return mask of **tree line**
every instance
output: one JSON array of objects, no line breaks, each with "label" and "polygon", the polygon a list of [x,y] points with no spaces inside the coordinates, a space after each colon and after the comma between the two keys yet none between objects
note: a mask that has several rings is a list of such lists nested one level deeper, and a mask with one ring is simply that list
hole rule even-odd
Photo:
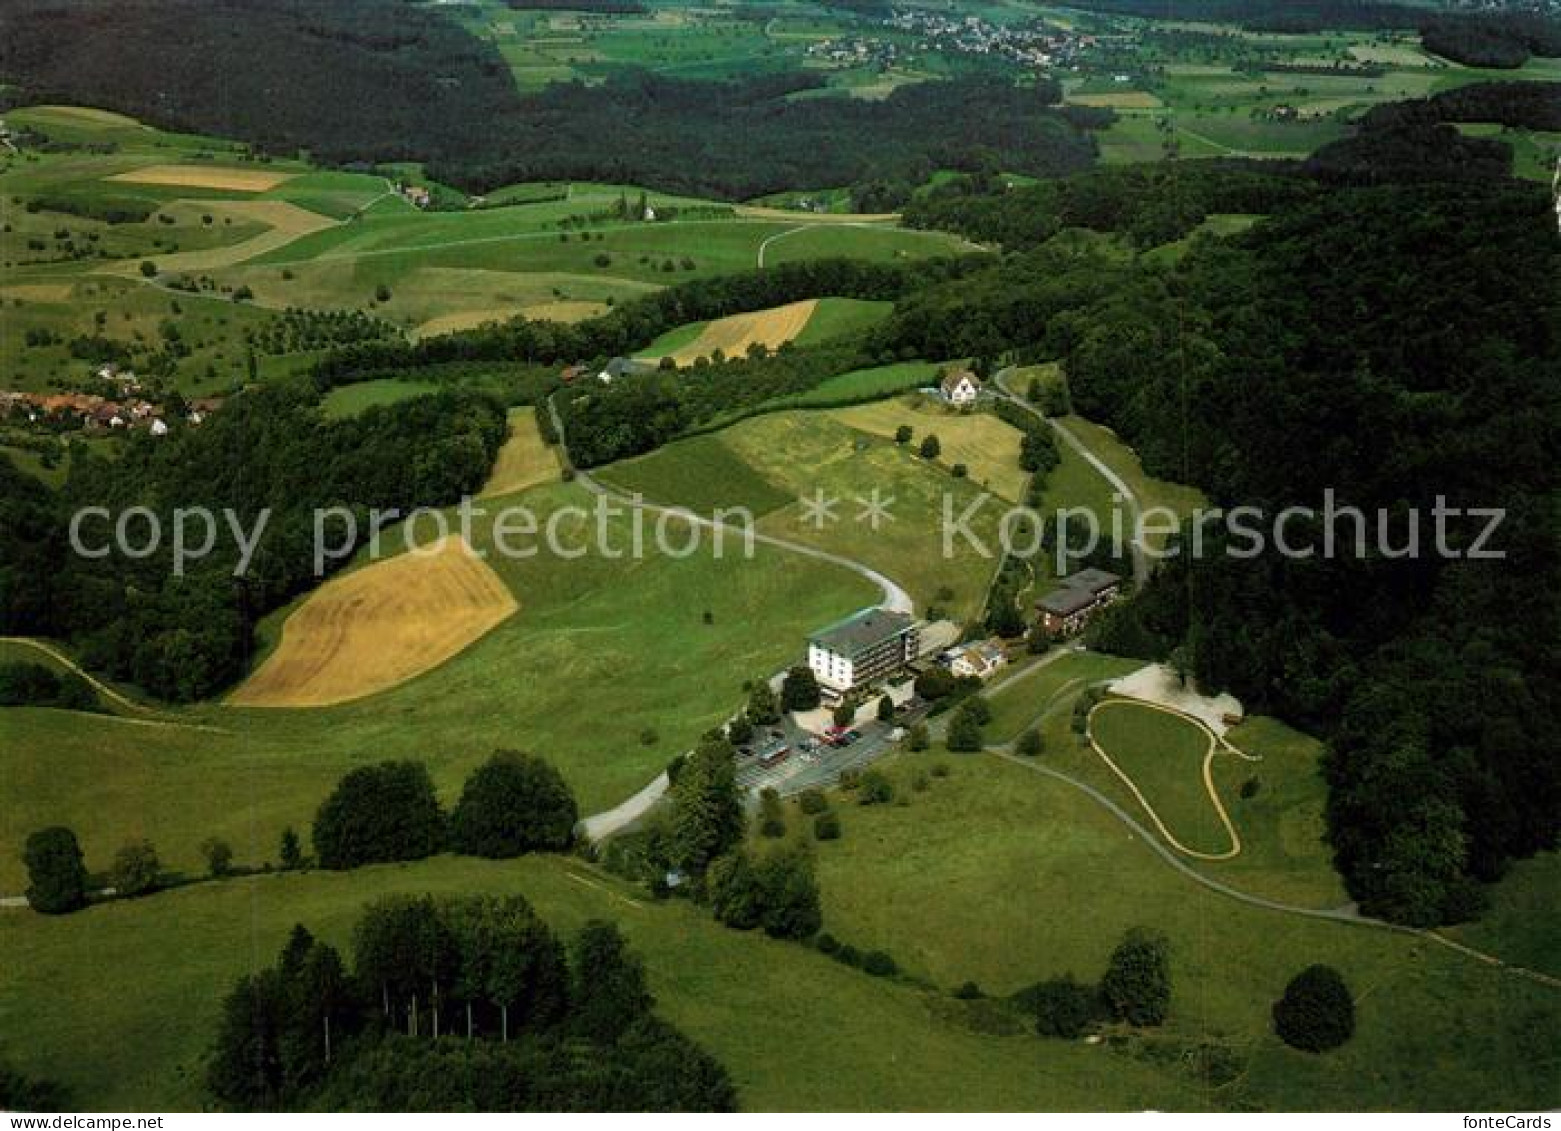
[{"label": "tree line", "polygon": [[567,946],[522,895],[457,897],[393,896],[369,904],[353,929],[351,966],[332,945],[296,925],[274,965],[240,979],[225,999],[204,1079],[213,1098],[233,1110],[505,1111],[734,1111],[737,1093],[721,1063],[657,1014],[642,963],[610,922],[590,921]]},{"label": "tree line", "polygon": [[[84,665],[130,682],[165,700],[188,701],[207,696],[243,675],[252,650],[254,626],[262,616],[316,583],[313,556],[314,510],[339,505],[405,509],[451,503],[481,487],[507,431],[503,404],[480,393],[455,388],[340,420],[322,416],[315,391],[286,385],[253,390],[232,398],[198,429],[176,429],[165,437],[129,436],[114,460],[79,450],[58,495],[4,459],[0,464],[0,632],[63,638],[77,647]],[[167,527],[174,508],[203,506],[218,514],[228,507],[250,531],[264,509],[272,514],[244,577],[233,576],[240,552],[232,539],[218,539],[213,552],[177,576],[166,556],[84,558],[69,546],[70,517],[83,507],[106,507],[115,515],[135,506],[148,506]]]}]

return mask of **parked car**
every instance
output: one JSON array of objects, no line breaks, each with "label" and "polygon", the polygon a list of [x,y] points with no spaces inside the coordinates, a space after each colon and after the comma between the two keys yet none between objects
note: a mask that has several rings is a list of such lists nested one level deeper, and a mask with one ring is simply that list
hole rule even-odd
[{"label": "parked car", "polygon": [[775,766],[786,760],[790,753],[790,747],[783,746],[778,749],[766,755],[760,759],[760,765],[767,769]]}]

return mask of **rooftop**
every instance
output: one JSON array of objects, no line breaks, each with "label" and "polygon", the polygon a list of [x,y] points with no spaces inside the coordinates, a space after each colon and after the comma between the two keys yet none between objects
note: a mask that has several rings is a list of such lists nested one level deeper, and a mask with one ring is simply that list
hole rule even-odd
[{"label": "rooftop", "polygon": [[1080,586],[1065,585],[1048,594],[1037,602],[1037,607],[1052,614],[1066,617],[1084,610],[1095,604],[1097,600],[1097,594],[1088,589]]},{"label": "rooftop", "polygon": [[1117,574],[1096,568],[1085,568],[1061,580],[1065,587],[1082,589],[1095,594],[1121,584],[1122,578]]},{"label": "rooftop", "polygon": [[857,655],[873,647],[902,634],[914,626],[914,618],[908,614],[875,608],[861,612],[818,631],[809,637],[810,642],[837,654],[849,657]]}]

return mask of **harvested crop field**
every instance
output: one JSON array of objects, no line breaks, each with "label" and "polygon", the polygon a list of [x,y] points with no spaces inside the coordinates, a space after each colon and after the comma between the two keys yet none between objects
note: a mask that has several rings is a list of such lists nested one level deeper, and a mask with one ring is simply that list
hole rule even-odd
[{"label": "harvested crop field", "polygon": [[[303,236],[337,225],[336,221],[287,201],[275,200],[246,200],[242,201],[210,201],[205,206],[205,211],[238,221],[265,224],[268,230],[236,243],[228,245],[150,257],[162,274],[211,271],[237,265],[287,245]],[[115,262],[104,269],[128,277],[139,277],[142,259],[128,259]]]},{"label": "harvested crop field", "polygon": [[458,538],[450,537],[420,550],[370,565],[322,585],[285,622],[279,647],[230,698],[232,705],[263,707],[320,707],[362,698],[401,684],[449,660],[513,614],[519,605],[497,574]]},{"label": "harvested crop field", "polygon": [[795,338],[801,333],[816,309],[818,299],[797,302],[774,308],[733,315],[710,322],[694,340],[668,353],[678,365],[688,365],[700,357],[710,357],[717,348],[727,357],[742,356],[755,343],[774,349]]},{"label": "harvested crop field", "polygon": [[535,486],[557,480],[560,474],[560,465],[554,448],[545,443],[538,428],[535,408],[518,408],[509,413],[510,433],[496,460],[489,480],[478,497],[487,498],[510,494]]},{"label": "harvested crop field", "polygon": [[1067,99],[1070,103],[1090,107],[1120,109],[1155,109],[1162,108],[1164,103],[1152,93],[1145,91],[1130,90],[1124,91],[1104,92],[1072,95]]},{"label": "harvested crop field", "polygon": [[293,174],[261,170],[199,165],[152,165],[109,176],[109,180],[132,183],[245,192],[262,192],[274,188],[292,178]]},{"label": "harvested crop field", "polygon": [[901,425],[911,426],[913,438],[906,448],[914,453],[925,436],[937,435],[940,451],[937,462],[943,466],[966,465],[970,480],[1011,501],[1022,499],[1027,476],[1018,464],[1021,436],[1018,430],[990,413],[954,411],[914,394],[907,398],[880,401],[831,411],[830,415],[847,426],[880,437],[893,438]]},{"label": "harvested crop field", "polygon": [[8,298],[21,300],[25,302],[50,303],[64,303],[70,300],[73,288],[71,284],[18,284],[0,288],[0,298]]}]

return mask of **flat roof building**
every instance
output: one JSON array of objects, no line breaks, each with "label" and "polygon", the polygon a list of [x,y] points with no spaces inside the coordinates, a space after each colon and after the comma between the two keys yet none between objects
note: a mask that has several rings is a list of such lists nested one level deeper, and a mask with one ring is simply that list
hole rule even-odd
[{"label": "flat roof building", "polygon": [[816,678],[825,689],[840,694],[871,683],[898,670],[916,659],[919,652],[918,622],[909,614],[875,608],[861,612],[818,631],[809,638],[808,663]]}]

